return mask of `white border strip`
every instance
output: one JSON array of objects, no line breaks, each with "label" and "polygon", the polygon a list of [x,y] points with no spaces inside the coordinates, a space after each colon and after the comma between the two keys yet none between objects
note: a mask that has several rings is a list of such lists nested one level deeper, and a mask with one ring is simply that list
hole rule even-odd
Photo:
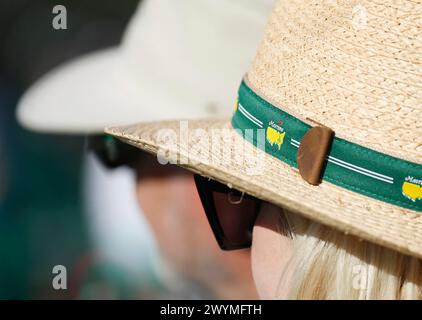
[{"label": "white border strip", "polygon": [[254,116],[249,112],[239,103],[239,107],[245,111],[249,116],[262,125],[263,123],[263,122]]},{"label": "white border strip", "polygon": [[363,172],[365,171],[358,170],[352,167],[350,167],[339,162],[336,162],[336,161],[329,158],[328,161],[337,165],[364,175],[371,177],[378,180],[392,184],[395,182],[393,180],[389,180],[373,175],[369,173]]},{"label": "white border strip", "polygon": [[239,103],[238,105],[239,109],[240,112],[247,118],[261,128],[263,128],[263,122],[258,119],[251,114]]},{"label": "white border strip", "polygon": [[292,138],[291,139],[291,144],[298,147],[300,144],[301,143],[296,140]]},{"label": "white border strip", "polygon": [[394,178],[380,174],[376,172],[372,171],[369,170],[352,164],[339,159],[331,156],[328,156],[328,158],[332,160],[354,168],[358,170],[361,170],[373,175],[389,180],[394,180]]},{"label": "white border strip", "polygon": [[[386,176],[378,173],[355,165],[331,156],[328,156],[327,160],[332,163],[342,167],[370,177],[378,180],[392,184],[394,183],[394,178],[392,177]],[[301,143],[294,139],[291,139],[291,144],[296,147],[299,147],[300,144]]]}]

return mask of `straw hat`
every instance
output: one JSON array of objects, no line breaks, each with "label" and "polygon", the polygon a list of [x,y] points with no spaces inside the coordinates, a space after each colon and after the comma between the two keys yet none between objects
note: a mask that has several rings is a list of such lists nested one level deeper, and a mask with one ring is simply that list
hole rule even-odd
[{"label": "straw hat", "polygon": [[[181,122],[169,121],[108,128],[106,132],[142,149],[158,154],[160,161],[174,161],[191,170],[345,232],[422,259],[422,3],[418,1],[399,0],[373,1],[327,1],[280,0],[276,4],[268,23],[265,35],[252,66],[241,84],[234,114],[231,119]],[[223,139],[214,144],[216,131]]]},{"label": "straw hat", "polygon": [[225,106],[233,100],[238,80],[238,74],[244,71],[251,61],[274,0],[144,0],[131,20],[119,47],[99,51],[77,59],[55,69],[36,82],[25,94],[18,104],[17,116],[20,123],[29,129],[48,132],[81,133],[102,133],[105,126],[131,123],[136,119],[147,121],[175,119],[181,116],[193,118],[229,115]]}]

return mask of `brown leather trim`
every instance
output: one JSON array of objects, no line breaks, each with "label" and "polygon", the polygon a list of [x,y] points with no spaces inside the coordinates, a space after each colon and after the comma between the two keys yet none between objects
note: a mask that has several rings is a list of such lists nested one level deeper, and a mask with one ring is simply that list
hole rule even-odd
[{"label": "brown leather trim", "polygon": [[322,126],[318,126],[310,129],[303,137],[300,144],[297,155],[297,160],[299,172],[304,180],[313,185],[317,185],[321,183],[322,170],[323,170],[328,152],[331,146],[332,141],[334,137],[334,131],[327,127]]}]

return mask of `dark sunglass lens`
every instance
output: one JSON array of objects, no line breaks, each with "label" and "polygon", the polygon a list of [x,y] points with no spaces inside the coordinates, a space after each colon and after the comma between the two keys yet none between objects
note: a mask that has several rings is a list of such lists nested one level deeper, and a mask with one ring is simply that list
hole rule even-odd
[{"label": "dark sunglass lens", "polygon": [[252,238],[252,231],[261,202],[260,200],[239,192],[215,181],[203,177],[199,175],[195,175],[195,180],[199,195],[210,224],[218,243],[223,250],[232,250],[250,247]]},{"label": "dark sunglass lens", "polygon": [[212,193],[215,208],[219,223],[228,246],[241,248],[250,246],[252,237],[252,230],[256,217],[260,201],[254,198],[248,197],[241,193],[235,190],[230,190],[228,193],[216,191]]},{"label": "dark sunglass lens", "polygon": [[105,135],[96,135],[88,137],[88,146],[102,162],[106,167],[111,168],[115,168],[124,165],[130,165],[136,162],[139,157],[140,152],[132,146],[122,143],[124,142],[119,141],[111,136]]}]

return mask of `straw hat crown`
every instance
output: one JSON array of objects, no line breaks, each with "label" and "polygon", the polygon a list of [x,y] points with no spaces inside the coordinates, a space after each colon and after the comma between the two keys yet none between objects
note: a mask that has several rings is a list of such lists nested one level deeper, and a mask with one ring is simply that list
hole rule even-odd
[{"label": "straw hat crown", "polygon": [[291,0],[278,1],[268,23],[265,35],[248,76],[250,83],[258,93],[282,108],[298,115],[305,121],[321,123],[333,129],[339,137],[397,157],[418,163],[422,161],[422,2],[418,0],[350,1]]}]

